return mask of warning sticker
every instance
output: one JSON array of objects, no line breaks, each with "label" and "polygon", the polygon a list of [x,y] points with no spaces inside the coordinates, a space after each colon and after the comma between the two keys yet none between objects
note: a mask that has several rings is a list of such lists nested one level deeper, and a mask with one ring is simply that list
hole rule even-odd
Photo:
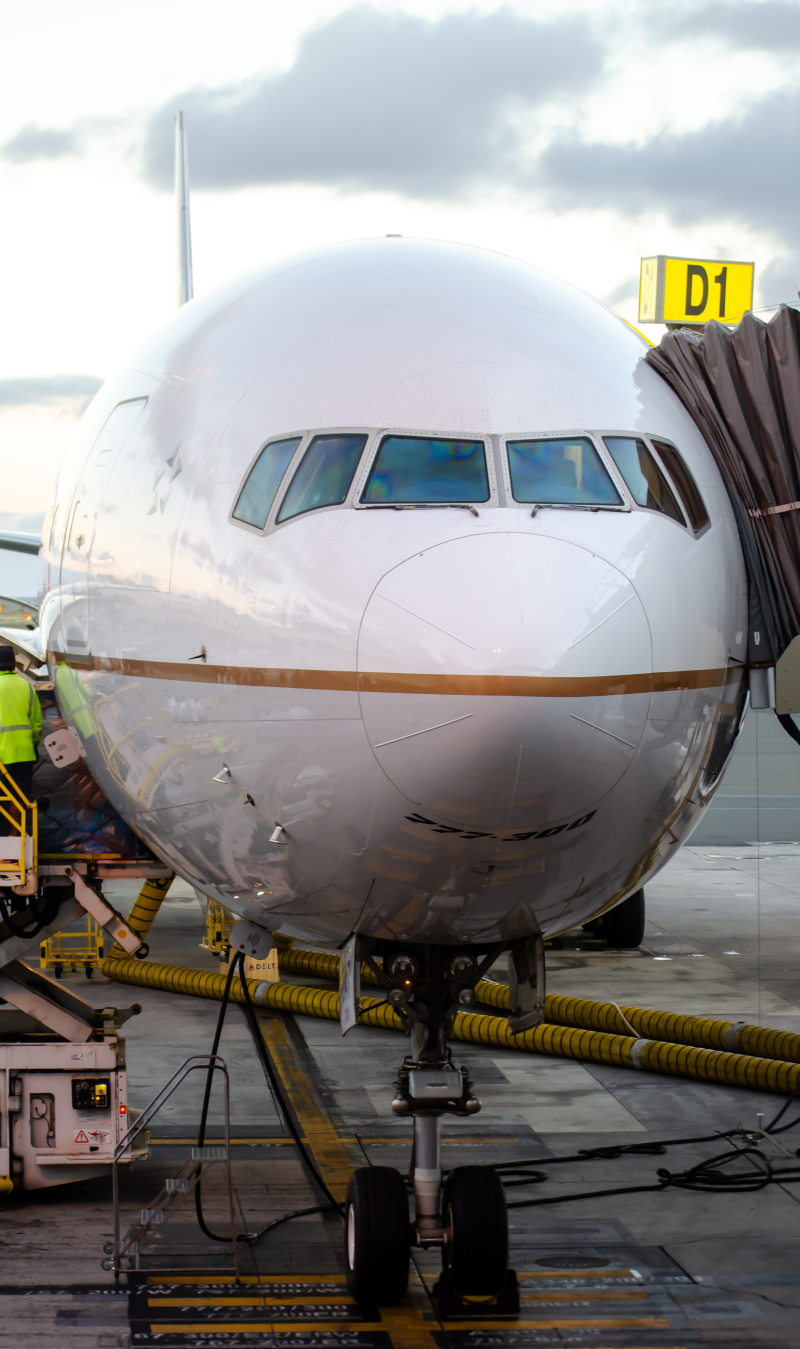
[{"label": "warning sticker", "polygon": [[107,1143],[110,1137],[110,1129],[106,1128],[92,1128],[86,1129],[82,1128],[74,1131],[74,1142],[95,1145],[101,1145]]}]

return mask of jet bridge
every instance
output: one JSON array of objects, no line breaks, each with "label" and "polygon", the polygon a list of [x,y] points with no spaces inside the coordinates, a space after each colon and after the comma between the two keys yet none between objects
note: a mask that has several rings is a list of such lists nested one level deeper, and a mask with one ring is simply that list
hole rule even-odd
[{"label": "jet bridge", "polygon": [[[98,790],[60,717],[49,682],[40,682],[36,689],[43,706],[43,739],[34,773],[32,797],[29,801],[0,764],[0,1196],[14,1188],[32,1189],[87,1178],[112,1164],[115,1148],[130,1124],[126,1094],[125,1043],[119,1028],[140,1009],[96,1008],[25,961],[43,941],[89,913],[127,955],[147,955],[147,946],[103,894],[103,881],[124,876],[149,880],[173,874],[138,841]],[[133,1161],[133,1149],[117,1160]]]},{"label": "jet bridge", "polygon": [[759,708],[773,707],[786,731],[800,742],[800,732],[788,715],[800,709],[800,311],[784,305],[768,323],[748,312],[733,330],[713,321],[699,333],[686,328],[668,333],[647,354],[647,361],[675,391],[703,434],[721,472],[736,519],[747,570],[749,595],[747,662],[750,668],[751,706]]}]

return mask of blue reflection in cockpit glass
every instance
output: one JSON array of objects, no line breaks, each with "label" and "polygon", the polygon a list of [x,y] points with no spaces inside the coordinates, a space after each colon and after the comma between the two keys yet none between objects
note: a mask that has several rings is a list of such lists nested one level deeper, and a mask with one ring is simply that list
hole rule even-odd
[{"label": "blue reflection in cockpit glass", "polygon": [[260,529],[264,528],[274,499],[289,463],[300,442],[301,436],[269,443],[264,447],[252,468],[239,495],[231,517]]},{"label": "blue reflection in cockpit glass", "polygon": [[622,501],[592,442],[584,437],[507,441],[507,450],[513,495],[516,501],[527,503],[597,505],[621,505]]},{"label": "blue reflection in cockpit glass", "polygon": [[490,495],[483,442],[401,436],[387,436],[382,441],[361,499],[363,503],[378,505],[400,503],[470,503],[487,501]]},{"label": "blue reflection in cockpit glass", "polygon": [[362,452],[367,439],[366,435],[342,434],[338,435],[322,435],[314,437],[305,453],[288,489],[277,518],[278,524],[297,515],[325,506],[342,504],[346,498]]}]

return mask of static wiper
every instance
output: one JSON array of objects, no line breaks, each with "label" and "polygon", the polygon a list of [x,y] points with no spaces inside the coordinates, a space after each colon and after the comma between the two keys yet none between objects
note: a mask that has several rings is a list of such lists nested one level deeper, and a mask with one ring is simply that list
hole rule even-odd
[{"label": "static wiper", "polygon": [[393,507],[396,510],[425,509],[447,508],[448,509],[462,509],[469,510],[474,516],[478,517],[479,513],[477,508],[474,504],[468,503],[425,502],[423,503],[395,503]]}]

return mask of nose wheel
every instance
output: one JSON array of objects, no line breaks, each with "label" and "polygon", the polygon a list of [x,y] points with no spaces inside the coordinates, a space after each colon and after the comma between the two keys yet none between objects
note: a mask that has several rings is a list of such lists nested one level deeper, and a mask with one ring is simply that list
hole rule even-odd
[{"label": "nose wheel", "polygon": [[399,1172],[389,1167],[365,1167],[355,1171],[348,1186],[345,1219],[346,1282],[349,1293],[358,1302],[374,1305],[391,1305],[397,1303],[406,1291],[409,1273],[410,1231],[408,1200],[405,1183]]},{"label": "nose wheel", "polygon": [[445,1239],[443,1249],[443,1284],[448,1290],[462,1295],[495,1297],[505,1288],[508,1274],[508,1222],[504,1189],[497,1173],[486,1166],[467,1166],[454,1169],[445,1180],[442,1196],[442,1224]]}]

